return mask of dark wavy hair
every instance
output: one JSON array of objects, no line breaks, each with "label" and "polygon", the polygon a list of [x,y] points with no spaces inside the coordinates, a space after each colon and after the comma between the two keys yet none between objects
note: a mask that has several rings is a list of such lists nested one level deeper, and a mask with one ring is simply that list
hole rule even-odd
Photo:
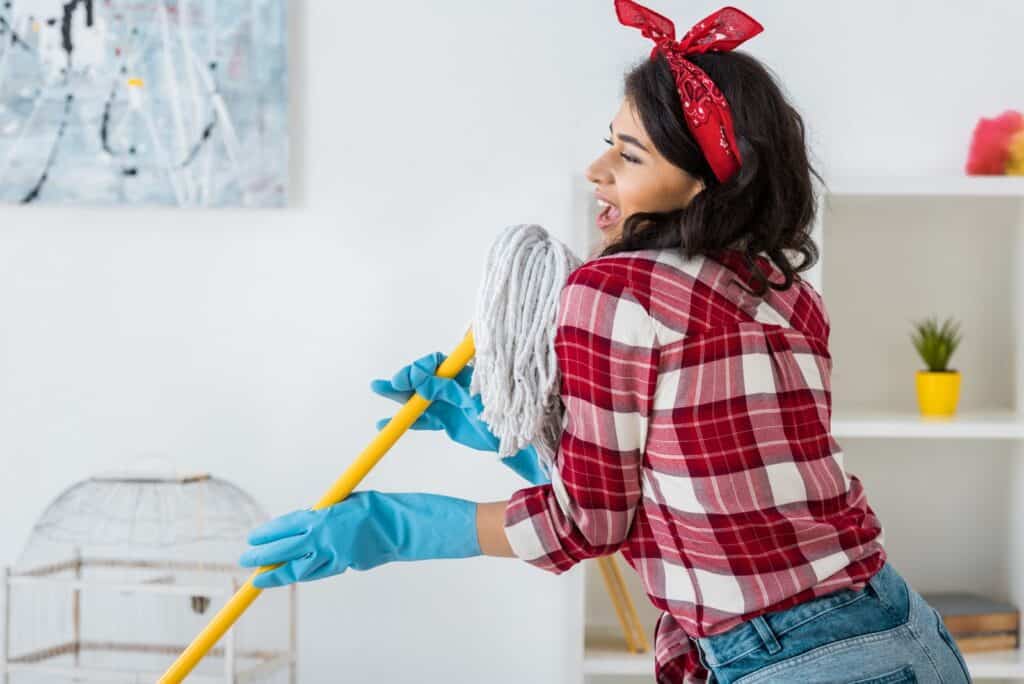
[{"label": "dark wavy hair", "polygon": [[[811,237],[817,202],[811,175],[823,181],[809,161],[802,116],[787,101],[770,70],[755,58],[738,51],[705,53],[688,57],[716,83],[730,104],[741,161],[740,171],[724,184],[718,181],[685,122],[680,99],[671,68],[662,55],[644,61],[625,74],[625,95],[639,116],[650,139],[664,158],[705,183],[703,188],[685,208],[667,213],[636,213],[626,218],[621,236],[597,256],[644,249],[678,247],[686,258],[713,254],[723,249],[739,249],[758,284],[756,294],[761,297],[769,287],[785,291],[819,260],[819,252]],[[786,275],[783,284],[768,279],[754,259],[762,252]],[[794,267],[784,252],[802,253],[803,261]]]}]

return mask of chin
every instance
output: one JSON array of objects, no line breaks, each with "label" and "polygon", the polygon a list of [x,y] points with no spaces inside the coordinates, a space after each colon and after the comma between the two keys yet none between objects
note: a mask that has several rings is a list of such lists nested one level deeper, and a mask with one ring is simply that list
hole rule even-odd
[{"label": "chin", "polygon": [[602,232],[601,247],[602,249],[606,248],[618,240],[621,236],[621,226],[616,226]]}]

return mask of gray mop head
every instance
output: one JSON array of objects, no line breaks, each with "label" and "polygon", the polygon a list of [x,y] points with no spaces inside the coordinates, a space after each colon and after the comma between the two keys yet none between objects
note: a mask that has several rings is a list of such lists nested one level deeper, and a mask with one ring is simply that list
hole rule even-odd
[{"label": "gray mop head", "polygon": [[489,254],[473,320],[473,333],[476,350],[470,392],[480,394],[484,409],[480,417],[500,440],[498,458],[510,457],[532,442],[543,465],[550,471],[562,429],[562,405],[559,397],[560,377],[554,350],[556,323],[560,294],[570,275],[582,262],[567,246],[553,238],[541,226],[521,224],[507,228],[494,243]]}]

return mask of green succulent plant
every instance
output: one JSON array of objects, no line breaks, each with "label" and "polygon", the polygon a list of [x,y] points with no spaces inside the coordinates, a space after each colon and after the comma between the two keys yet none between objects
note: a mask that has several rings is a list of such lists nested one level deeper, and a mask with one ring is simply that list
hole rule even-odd
[{"label": "green succulent plant", "polygon": [[914,332],[911,336],[914,345],[930,372],[950,372],[948,365],[950,357],[958,347],[962,339],[959,330],[959,325],[952,318],[948,319],[940,326],[936,317],[931,317],[914,323]]}]

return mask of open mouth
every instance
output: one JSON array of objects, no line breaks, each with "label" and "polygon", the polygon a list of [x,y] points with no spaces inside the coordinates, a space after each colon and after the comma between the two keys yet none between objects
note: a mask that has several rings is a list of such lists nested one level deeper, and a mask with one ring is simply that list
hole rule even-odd
[{"label": "open mouth", "polygon": [[621,210],[616,206],[599,199],[597,201],[598,205],[601,210],[597,217],[597,226],[603,230],[615,225],[620,219],[622,215]]}]

